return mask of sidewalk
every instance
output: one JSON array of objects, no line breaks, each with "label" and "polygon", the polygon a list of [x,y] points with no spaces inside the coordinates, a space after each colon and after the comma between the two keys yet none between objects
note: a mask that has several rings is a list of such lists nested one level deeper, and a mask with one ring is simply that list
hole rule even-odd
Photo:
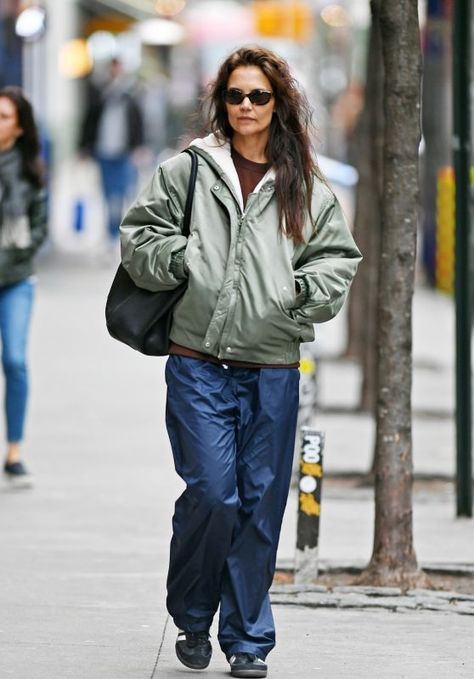
[{"label": "sidewalk", "polygon": [[[164,425],[164,359],[147,359],[107,338],[103,320],[103,305],[113,272],[87,264],[71,266],[42,263],[31,345],[32,391],[26,458],[36,477],[36,489],[25,493],[0,492],[0,678],[63,679],[146,679],[190,676],[192,672],[177,664],[173,650],[175,631],[165,612],[165,583],[173,504],[182,487],[174,472]],[[275,605],[279,645],[269,657],[269,677],[415,679],[474,677],[473,616],[415,610],[394,614],[384,610],[329,609]],[[320,553],[325,561],[358,563],[371,557],[372,493],[363,489],[354,493],[330,484],[323,488]],[[455,519],[452,492],[419,495],[415,505],[415,544],[420,562],[474,564],[474,523]],[[353,415],[321,413],[318,425],[327,432],[325,470],[365,470],[368,459],[364,437],[371,437],[370,426],[356,424]],[[452,391],[449,387],[452,358],[435,345],[443,338],[429,330],[431,356],[415,346],[420,410],[429,395],[429,406],[452,411]],[[441,431],[451,425],[449,417],[440,420],[423,417],[415,454],[415,469],[436,471],[452,469],[453,441]],[[355,390],[357,375],[332,361],[322,367],[322,394],[324,406],[337,406]],[[296,494],[291,492],[278,559],[286,563],[294,557]],[[450,305],[425,292],[421,301],[427,317],[443,329],[449,325]],[[336,353],[340,344],[341,328],[334,325],[320,330],[324,352]],[[226,662],[217,647],[210,669],[201,676],[228,677]],[[433,446],[433,440],[447,444]]]}]

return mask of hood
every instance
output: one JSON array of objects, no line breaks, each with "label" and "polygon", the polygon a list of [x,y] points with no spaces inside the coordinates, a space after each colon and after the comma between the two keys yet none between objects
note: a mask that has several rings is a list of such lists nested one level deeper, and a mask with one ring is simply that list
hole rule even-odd
[{"label": "hood", "polygon": [[[201,152],[201,155],[207,156],[218,169],[221,175],[225,177],[230,185],[238,201],[242,211],[244,210],[243,199],[240,183],[231,155],[231,145],[228,141],[214,134],[210,134],[203,138],[198,138],[192,141],[189,146],[194,148]],[[263,185],[270,180],[275,180],[275,171],[271,167],[255,188],[254,193],[258,192]]]}]

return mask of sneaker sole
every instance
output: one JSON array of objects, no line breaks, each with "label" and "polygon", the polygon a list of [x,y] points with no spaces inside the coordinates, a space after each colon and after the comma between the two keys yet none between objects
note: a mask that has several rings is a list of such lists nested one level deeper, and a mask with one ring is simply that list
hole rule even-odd
[{"label": "sneaker sole", "polygon": [[267,670],[251,669],[237,669],[233,670],[231,669],[230,675],[234,677],[247,678],[245,677],[254,678],[263,678],[267,677]]},{"label": "sneaker sole", "polygon": [[209,665],[211,660],[211,655],[206,664],[197,665],[190,663],[188,659],[180,653],[179,647],[175,646],[175,650],[177,658],[182,664],[191,669],[198,670],[202,670],[206,669]]}]

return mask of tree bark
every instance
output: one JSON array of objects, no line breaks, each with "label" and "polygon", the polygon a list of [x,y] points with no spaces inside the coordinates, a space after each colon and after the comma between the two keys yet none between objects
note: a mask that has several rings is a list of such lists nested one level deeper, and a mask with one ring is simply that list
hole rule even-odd
[{"label": "tree bark", "polygon": [[381,249],[379,275],[377,330],[378,372],[375,466],[375,528],[373,554],[363,580],[371,583],[409,586],[424,580],[418,568],[413,543],[412,508],[412,442],[411,419],[412,352],[412,303],[414,281],[419,190],[418,183],[418,150],[420,138],[420,88],[421,60],[417,0],[381,0],[380,19],[385,76],[384,87],[384,114],[385,118]]}]

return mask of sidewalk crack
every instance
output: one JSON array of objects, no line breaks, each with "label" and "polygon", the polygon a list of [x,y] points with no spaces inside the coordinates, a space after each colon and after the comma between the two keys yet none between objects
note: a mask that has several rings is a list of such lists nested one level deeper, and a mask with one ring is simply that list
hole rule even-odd
[{"label": "sidewalk crack", "polygon": [[158,650],[156,659],[150,679],[154,679],[158,674],[157,670],[160,657],[165,638],[167,628],[170,617],[168,614],[165,622],[160,643],[160,645]]}]

